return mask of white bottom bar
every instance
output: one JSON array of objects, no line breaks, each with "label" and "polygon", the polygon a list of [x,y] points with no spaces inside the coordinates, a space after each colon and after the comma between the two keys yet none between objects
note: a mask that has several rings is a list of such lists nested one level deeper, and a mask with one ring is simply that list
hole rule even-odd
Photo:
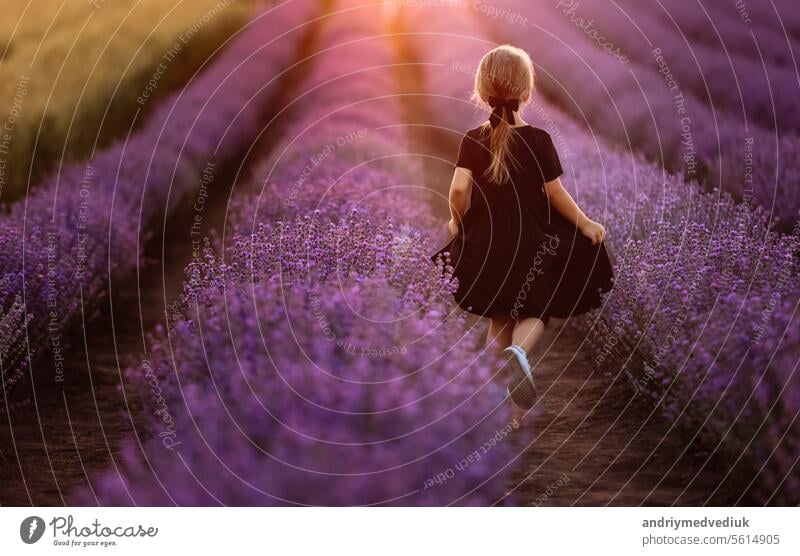
[{"label": "white bottom bar", "polygon": [[[3,554],[140,554],[192,549],[230,554],[307,554],[356,556],[394,555],[411,556],[432,554],[491,555],[500,553],[557,554],[585,549],[605,554],[756,554],[800,554],[798,523],[800,508],[367,508],[0,508],[0,548]],[[25,544],[23,536],[41,536],[34,544]]]}]

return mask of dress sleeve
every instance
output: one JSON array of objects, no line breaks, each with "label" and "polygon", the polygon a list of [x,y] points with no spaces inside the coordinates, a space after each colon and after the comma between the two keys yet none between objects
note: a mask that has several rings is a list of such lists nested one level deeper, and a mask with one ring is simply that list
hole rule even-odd
[{"label": "dress sleeve", "polygon": [[468,133],[463,136],[459,147],[457,159],[454,165],[456,167],[460,167],[471,170],[474,174],[475,170],[475,156],[474,154],[476,146],[474,140]]},{"label": "dress sleeve", "polygon": [[561,176],[564,172],[555,146],[550,135],[545,133],[542,141],[540,151],[538,154],[537,159],[540,165],[544,182],[549,182]]}]

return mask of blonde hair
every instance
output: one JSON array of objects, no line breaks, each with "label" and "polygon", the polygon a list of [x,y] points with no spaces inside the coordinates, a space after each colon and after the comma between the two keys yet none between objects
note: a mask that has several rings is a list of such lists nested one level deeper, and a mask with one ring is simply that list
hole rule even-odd
[{"label": "blonde hair", "polygon": [[[530,56],[522,49],[507,44],[496,47],[482,57],[476,73],[473,100],[484,106],[488,105],[492,97],[505,101],[516,99],[521,104],[529,99],[534,87],[535,73]],[[512,131],[501,110],[499,123],[492,128],[488,121],[484,126],[484,130],[490,129],[490,148],[492,159],[486,173],[490,181],[499,184],[507,181],[510,177],[508,162],[518,164],[509,150]]]}]

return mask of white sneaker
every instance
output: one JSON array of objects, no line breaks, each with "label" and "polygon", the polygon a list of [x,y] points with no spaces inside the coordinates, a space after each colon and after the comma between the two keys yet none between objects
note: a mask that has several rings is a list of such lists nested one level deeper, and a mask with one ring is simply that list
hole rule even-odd
[{"label": "white sneaker", "polygon": [[536,401],[537,395],[533,381],[531,369],[526,354],[522,348],[515,345],[513,345],[503,350],[502,355],[503,359],[502,370],[504,374],[504,378],[508,381],[508,386],[507,391],[513,402],[521,408],[528,409],[532,407]]},{"label": "white sneaker", "polygon": [[533,381],[532,371],[527,355],[525,351],[522,347],[518,345],[512,344],[509,348],[514,350],[517,354],[524,371],[529,379]]}]

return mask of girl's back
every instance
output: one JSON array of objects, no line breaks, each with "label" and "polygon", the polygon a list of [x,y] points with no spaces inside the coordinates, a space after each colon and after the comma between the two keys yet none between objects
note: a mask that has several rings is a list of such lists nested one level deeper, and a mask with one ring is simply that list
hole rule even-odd
[{"label": "girl's back", "polygon": [[511,126],[512,135],[509,141],[509,156],[512,163],[508,165],[509,178],[500,184],[489,180],[488,171],[492,158],[490,146],[490,128],[486,125],[467,131],[461,143],[456,166],[468,169],[472,172],[473,184],[470,209],[464,216],[465,239],[475,246],[482,246],[486,257],[494,263],[516,266],[530,262],[524,259],[525,244],[529,244],[545,233],[544,225],[553,219],[543,187],[545,183],[558,177],[564,172],[549,133],[539,128],[529,125]]}]

